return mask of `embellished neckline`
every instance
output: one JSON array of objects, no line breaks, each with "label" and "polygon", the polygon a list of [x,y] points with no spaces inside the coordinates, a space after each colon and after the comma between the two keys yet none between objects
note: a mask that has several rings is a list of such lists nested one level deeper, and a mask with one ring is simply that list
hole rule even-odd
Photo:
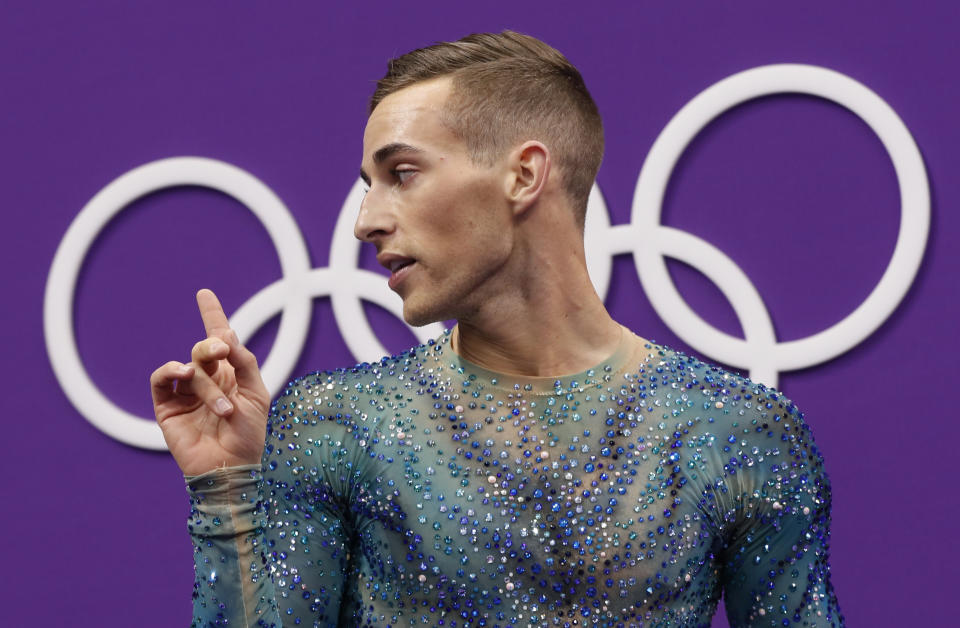
[{"label": "embellished neckline", "polygon": [[551,395],[568,393],[595,386],[622,371],[633,363],[632,356],[641,352],[645,346],[648,353],[654,354],[657,349],[656,345],[636,335],[621,324],[621,335],[618,345],[610,356],[594,366],[580,372],[556,376],[534,376],[499,373],[485,368],[468,360],[457,353],[453,348],[451,342],[451,330],[446,330],[436,341],[433,347],[437,360],[442,362],[443,366],[457,373],[473,384],[503,391],[536,395]]}]

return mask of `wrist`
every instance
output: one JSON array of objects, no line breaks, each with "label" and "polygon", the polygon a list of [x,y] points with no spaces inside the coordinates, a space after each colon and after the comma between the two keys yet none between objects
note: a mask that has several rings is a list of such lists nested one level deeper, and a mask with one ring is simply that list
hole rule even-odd
[{"label": "wrist", "polygon": [[250,532],[263,525],[260,495],[262,476],[260,464],[217,468],[199,475],[185,477],[191,504],[191,510],[188,523],[191,535],[203,537],[229,537],[237,534]]}]

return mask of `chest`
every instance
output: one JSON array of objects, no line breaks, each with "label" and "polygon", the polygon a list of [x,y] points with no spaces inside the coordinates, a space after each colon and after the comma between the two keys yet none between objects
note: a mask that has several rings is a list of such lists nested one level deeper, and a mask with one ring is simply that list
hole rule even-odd
[{"label": "chest", "polygon": [[685,496],[680,460],[665,442],[637,422],[545,420],[542,415],[502,414],[460,412],[455,421],[402,424],[386,431],[383,441],[392,453],[380,468],[377,510],[391,513],[391,519],[366,525],[361,540],[366,573],[391,580],[396,604],[418,599],[434,605],[465,596],[481,603],[524,601],[527,609],[555,615],[575,608],[627,617],[640,605],[648,612],[688,593],[692,587],[709,588],[711,536],[693,501]]}]

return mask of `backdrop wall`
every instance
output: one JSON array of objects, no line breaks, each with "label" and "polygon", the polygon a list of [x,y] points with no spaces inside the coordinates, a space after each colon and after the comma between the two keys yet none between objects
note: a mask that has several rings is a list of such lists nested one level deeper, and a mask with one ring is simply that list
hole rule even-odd
[{"label": "backdrop wall", "polygon": [[[198,287],[215,288],[229,314],[284,275],[274,242],[260,218],[227,192],[246,172],[279,198],[308,250],[313,277],[289,293],[292,307],[314,288],[307,335],[270,366],[281,375],[350,364],[369,357],[345,338],[396,353],[418,340],[394,314],[372,253],[335,236],[337,221],[351,212],[368,97],[389,56],[476,31],[510,28],[537,36],[560,49],[581,69],[605,119],[607,148],[591,213],[591,270],[616,318],[642,335],[775,383],[803,409],[821,447],[834,488],[833,579],[849,625],[947,625],[958,544],[952,528],[958,510],[950,493],[955,425],[957,255],[950,250],[960,228],[956,212],[959,127],[956,122],[959,8],[952,2],[805,3],[803,11],[753,0],[733,3],[553,3],[458,5],[436,2],[334,8],[315,4],[159,3],[5,4],[0,13],[0,146],[6,225],[2,232],[5,360],[4,532],[9,625],[181,626],[189,621],[192,565],[185,524],[187,501],[177,468],[168,454],[123,443],[108,432],[124,422],[100,412],[106,431],[95,428],[64,388],[107,400],[128,415],[151,418],[147,375],[167,359],[184,359],[203,330],[192,297]],[[669,121],[708,87],[749,68],[783,63],[822,66],[865,86],[894,111],[921,153],[924,170],[899,183],[889,147],[860,115],[828,99],[776,90],[724,112],[696,134],[669,175],[660,218],[639,230],[654,209],[635,194],[638,178]],[[217,185],[165,187],[124,205],[112,220],[87,230],[88,252],[75,251],[65,280],[45,294],[55,254],[87,203],[122,174],[155,160],[200,156],[242,169]],[[923,259],[915,279],[905,264],[901,304],[889,312],[873,311],[877,326],[861,321],[820,348],[801,344],[842,321],[864,303],[884,275],[899,237],[912,235],[911,251]],[[654,308],[667,294],[663,281],[639,277],[645,251],[670,237],[692,236],[715,247],[714,256],[667,261],[670,278],[701,322]],[[50,362],[71,354],[70,338],[44,335],[44,306],[50,327],[73,329],[78,357],[91,380],[87,388],[78,370],[58,379]],[[930,191],[930,237],[922,239],[922,197],[901,222],[901,193]],[[279,316],[272,317],[249,341],[262,361],[272,352]],[[329,294],[335,287],[344,308],[361,308],[338,321]],[[297,234],[277,238],[286,256],[298,248]],[[813,89],[832,89],[826,73],[808,76]],[[749,339],[724,355],[723,336]],[[283,303],[271,297],[260,313],[279,312]],[[334,242],[346,251],[343,263],[330,258]],[[160,186],[151,170],[139,189]],[[747,279],[761,299],[749,305]],[[783,357],[799,345],[792,367]]]}]

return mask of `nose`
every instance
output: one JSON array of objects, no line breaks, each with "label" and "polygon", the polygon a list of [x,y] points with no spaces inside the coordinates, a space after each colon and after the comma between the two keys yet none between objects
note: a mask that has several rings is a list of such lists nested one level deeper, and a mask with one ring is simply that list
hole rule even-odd
[{"label": "nose", "polygon": [[379,202],[374,195],[373,187],[365,195],[361,203],[360,209],[354,227],[354,235],[359,240],[376,244],[378,240],[394,231],[395,225],[393,214],[384,202]]}]

